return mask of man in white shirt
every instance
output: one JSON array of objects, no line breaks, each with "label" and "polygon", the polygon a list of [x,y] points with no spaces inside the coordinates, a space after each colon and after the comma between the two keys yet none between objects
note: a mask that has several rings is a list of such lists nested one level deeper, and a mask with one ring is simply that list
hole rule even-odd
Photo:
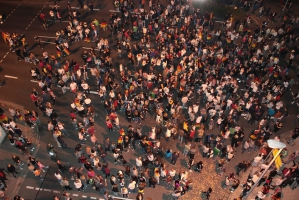
[{"label": "man in white shirt", "polygon": [[253,161],[252,166],[256,166],[261,162],[262,158],[262,154],[259,154],[259,155],[255,157]]},{"label": "man in white shirt", "polygon": [[72,81],[70,84],[70,90],[74,93],[78,92],[77,91],[77,86],[76,82]]},{"label": "man in white shirt", "polygon": [[183,106],[183,110],[184,109],[188,108],[186,106],[187,100],[188,102],[188,97],[186,96],[184,96],[181,101],[182,101]]},{"label": "man in white shirt", "polygon": [[136,182],[132,180],[130,180],[130,183],[128,185],[129,193],[134,193],[135,192]]}]

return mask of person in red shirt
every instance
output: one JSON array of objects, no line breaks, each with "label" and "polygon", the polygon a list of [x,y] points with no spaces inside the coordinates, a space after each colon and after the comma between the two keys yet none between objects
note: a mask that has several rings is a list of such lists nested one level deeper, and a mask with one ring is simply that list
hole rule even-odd
[{"label": "person in red shirt", "polygon": [[87,131],[90,136],[91,136],[95,134],[95,127],[94,126],[90,126]]},{"label": "person in red shirt", "polygon": [[195,134],[195,130],[193,128],[190,132],[189,137],[190,141],[192,142],[194,138]]},{"label": "person in red shirt", "polygon": [[31,93],[30,97],[31,99],[34,103],[37,108],[38,106],[38,96],[37,96],[33,93]]},{"label": "person in red shirt", "polygon": [[111,119],[107,119],[106,121],[106,125],[108,129],[109,133],[111,131],[113,131],[113,125],[110,120]]}]

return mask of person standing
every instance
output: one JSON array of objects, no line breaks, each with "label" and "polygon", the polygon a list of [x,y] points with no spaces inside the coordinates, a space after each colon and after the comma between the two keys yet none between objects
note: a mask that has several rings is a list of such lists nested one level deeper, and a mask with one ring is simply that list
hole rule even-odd
[{"label": "person standing", "polygon": [[3,186],[7,187],[6,180],[8,180],[5,173],[3,172],[6,171],[5,169],[1,168],[0,171],[0,181],[5,185]]},{"label": "person standing", "polygon": [[149,187],[153,186],[154,189],[155,187],[155,186],[157,183],[157,181],[155,177],[153,175],[149,180]]},{"label": "person standing", "polygon": [[22,170],[24,169],[20,166],[25,164],[22,162],[21,161],[19,157],[19,156],[14,155],[13,154],[12,159],[14,162],[17,168],[20,168],[18,169]]},{"label": "person standing", "polygon": [[10,164],[7,165],[7,170],[9,174],[11,174],[16,178],[17,178],[16,175],[16,174],[20,173],[18,172],[17,171],[14,165]]},{"label": "person standing", "polygon": [[299,113],[298,113],[293,122],[292,125],[295,125],[299,120]]},{"label": "person standing", "polygon": [[43,47],[41,43],[41,39],[36,35],[34,37],[37,47],[38,45],[42,50],[43,48]]},{"label": "person standing", "polygon": [[84,185],[83,185],[81,180],[80,179],[76,179],[76,181],[74,183],[76,189],[77,189],[80,193],[82,189],[84,192]]},{"label": "person standing", "polygon": [[62,173],[66,172],[64,171],[68,169],[62,164],[60,160],[57,160],[56,162],[59,169]]},{"label": "person standing", "polygon": [[61,182],[61,184],[65,189],[66,190],[72,190],[72,189],[69,184],[69,180],[68,182],[67,178],[63,178]]},{"label": "person standing", "polygon": [[178,152],[174,152],[172,155],[171,162],[172,165],[176,165],[177,160],[179,157],[179,153]]},{"label": "person standing", "polygon": [[15,50],[15,52],[17,56],[18,61],[20,61],[24,59],[24,58],[21,53],[22,53],[22,52],[19,48]]},{"label": "person standing", "polygon": [[62,180],[62,178],[61,174],[59,170],[57,170],[54,174],[57,179],[60,184]]},{"label": "person standing", "polygon": [[299,128],[296,128],[293,132],[293,133],[290,139],[287,143],[290,145],[295,141],[293,140],[296,140],[299,136]]},{"label": "person standing", "polygon": [[192,167],[194,163],[194,159],[190,158],[188,162],[188,168],[191,173],[192,171]]}]

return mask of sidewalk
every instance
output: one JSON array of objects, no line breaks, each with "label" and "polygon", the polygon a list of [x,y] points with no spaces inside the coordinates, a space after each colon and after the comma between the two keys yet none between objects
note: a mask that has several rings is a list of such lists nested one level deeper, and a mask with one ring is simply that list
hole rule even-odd
[{"label": "sidewalk", "polygon": [[[240,182],[240,186],[232,193],[231,194],[228,199],[232,200],[239,197],[242,192],[242,189],[241,184],[244,184],[253,168],[253,166],[249,167],[245,173],[240,173],[240,176],[236,178],[238,178]],[[280,134],[281,140],[283,143],[287,144],[288,156],[287,154],[286,160],[290,154],[297,150],[299,146],[297,141],[294,142],[295,145],[290,146],[287,142],[291,135],[291,131],[289,131],[282,134]],[[297,193],[292,190],[288,185],[287,187],[283,188],[282,191],[282,195],[284,200],[292,199],[296,199]],[[254,200],[258,192],[262,190],[263,185],[260,186],[255,188],[254,189],[251,193],[247,199],[250,200]],[[273,193],[273,190],[270,190],[269,194],[266,196],[265,200],[266,200],[270,199]],[[252,153],[250,162],[255,157],[258,155],[258,151],[257,151],[253,153]],[[286,165],[284,165],[279,169],[281,170],[285,167],[291,167],[293,163],[290,163]]]},{"label": "sidewalk", "polygon": [[[29,171],[28,172],[27,163],[28,157],[24,155],[21,154],[18,149],[14,147],[6,137],[6,138],[1,145],[1,163],[0,167],[6,169],[6,167],[9,163],[13,164],[12,157],[14,155],[16,155],[20,157],[21,161],[25,162],[26,163],[22,166],[23,170],[18,170],[19,173],[17,178],[15,178],[11,175],[7,175],[8,181],[7,179],[7,184],[8,186],[6,191],[5,192],[5,197],[10,198],[8,199],[13,199],[14,196],[17,195]],[[36,125],[34,129],[33,129],[27,126],[24,121],[17,121],[16,123],[18,127],[22,130],[24,135],[32,142],[32,144],[30,148],[28,149],[33,157],[36,155],[39,149],[39,140],[40,140],[38,127]],[[5,115],[9,118],[11,118],[10,114],[8,110],[9,107],[21,109],[23,115],[23,113],[25,109],[22,106],[18,105],[8,102],[1,101],[0,103],[0,107],[4,110]],[[31,150],[30,151],[31,148],[32,147],[35,149]]]}]

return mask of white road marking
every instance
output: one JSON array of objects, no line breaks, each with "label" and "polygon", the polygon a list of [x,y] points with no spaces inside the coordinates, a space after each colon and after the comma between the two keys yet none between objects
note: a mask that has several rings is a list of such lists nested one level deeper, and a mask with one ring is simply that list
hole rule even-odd
[{"label": "white road marking", "polygon": [[34,187],[30,186],[26,186],[27,189],[34,189]]},{"label": "white road marking", "polygon": [[224,21],[214,21],[220,23],[224,23]]},{"label": "white road marking", "polygon": [[87,196],[83,195],[82,198],[87,198]]},{"label": "white road marking", "polygon": [[44,36],[39,36],[37,37],[44,38],[54,38],[55,39],[57,37]]},{"label": "white road marking", "polygon": [[50,192],[52,191],[49,189],[43,189],[43,191]]},{"label": "white road marking", "polygon": [[98,92],[94,91],[90,91],[91,94],[98,94]]},{"label": "white road marking", "polygon": [[135,200],[133,199],[125,198],[111,195],[109,195],[113,198],[127,200]]},{"label": "white road marking", "polygon": [[40,188],[36,187],[35,190],[40,190]]},{"label": "white road marking", "polygon": [[10,16],[10,15],[14,13],[15,11],[21,4],[17,4],[19,5],[13,10],[12,10],[11,14],[10,12],[9,15],[4,19],[6,20],[1,21],[4,23]]},{"label": "white road marking", "polygon": [[73,9],[81,9],[78,7],[70,7]]},{"label": "white road marking", "polygon": [[44,41],[41,40],[41,42],[51,44],[55,44],[57,43]]},{"label": "white road marking", "polygon": [[53,193],[60,193],[60,191],[53,190]]},{"label": "white road marking", "polygon": [[23,31],[23,35],[27,29],[28,31],[28,29],[35,20],[37,17],[45,7],[45,4],[42,8],[34,18],[26,28],[24,32]]},{"label": "white road marking", "polygon": [[119,12],[121,11],[113,10],[109,10],[109,12]]},{"label": "white road marking", "polygon": [[32,80],[31,81],[31,82],[35,82],[38,83],[38,81]]},{"label": "white road marking", "polygon": [[[91,49],[93,47],[81,47],[84,49]],[[93,49],[96,51],[101,51],[99,49],[95,48]]]},{"label": "white road marking", "polygon": [[259,25],[258,21],[252,16],[251,15],[251,19],[253,19],[256,24]]},{"label": "white road marking", "polygon": [[[65,87],[65,89],[70,89],[70,87]],[[61,88],[61,86],[59,85],[56,86]]]},{"label": "white road marking", "polygon": [[78,196],[78,194],[73,194],[73,196]]},{"label": "white road marking", "polygon": [[90,197],[90,199],[96,199],[96,197]]},{"label": "white road marking", "polygon": [[5,77],[14,79],[18,79],[18,77],[11,76],[7,75],[5,75]]}]

